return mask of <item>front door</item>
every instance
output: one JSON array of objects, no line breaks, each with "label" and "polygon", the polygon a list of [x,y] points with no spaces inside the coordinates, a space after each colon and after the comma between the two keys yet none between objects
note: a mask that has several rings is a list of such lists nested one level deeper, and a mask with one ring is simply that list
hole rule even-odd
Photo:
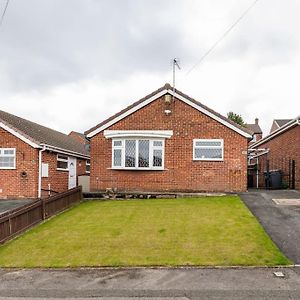
[{"label": "front door", "polygon": [[76,187],[77,183],[76,168],[76,158],[69,157],[68,160],[69,178],[69,183],[68,185],[69,189]]}]

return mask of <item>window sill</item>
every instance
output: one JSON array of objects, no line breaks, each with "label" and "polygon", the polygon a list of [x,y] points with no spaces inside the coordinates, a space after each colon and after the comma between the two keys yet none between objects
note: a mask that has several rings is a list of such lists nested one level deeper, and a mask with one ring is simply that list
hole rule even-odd
[{"label": "window sill", "polygon": [[68,172],[70,170],[68,169],[64,169],[58,168],[55,170],[59,171],[63,171]]},{"label": "window sill", "polygon": [[206,162],[204,161],[209,162],[224,162],[224,159],[195,159],[194,157],[193,161],[203,161]]},{"label": "window sill", "polygon": [[0,170],[16,170],[16,167],[0,167]]},{"label": "window sill", "polygon": [[115,168],[106,168],[109,170],[127,171],[165,171],[169,169],[161,168],[119,168],[113,167]]}]

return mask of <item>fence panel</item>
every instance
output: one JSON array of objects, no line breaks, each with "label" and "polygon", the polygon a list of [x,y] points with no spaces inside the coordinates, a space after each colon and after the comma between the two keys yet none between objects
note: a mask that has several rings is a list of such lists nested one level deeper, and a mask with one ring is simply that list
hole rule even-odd
[{"label": "fence panel", "polygon": [[82,199],[82,191],[81,187],[77,187],[67,191],[45,199],[40,199],[32,203],[30,203],[10,211],[0,214],[0,243],[3,243],[8,240],[12,238],[31,227],[39,223],[44,219],[48,218],[68,208],[74,204],[79,203]]}]

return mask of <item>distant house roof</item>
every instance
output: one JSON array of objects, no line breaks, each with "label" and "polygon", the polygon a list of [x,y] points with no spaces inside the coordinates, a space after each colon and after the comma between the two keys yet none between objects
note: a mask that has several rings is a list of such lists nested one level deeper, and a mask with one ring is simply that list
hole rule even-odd
[{"label": "distant house roof", "polygon": [[251,124],[245,124],[247,128],[253,132],[253,134],[262,134],[262,130],[260,126],[259,125],[259,119],[257,118],[255,118],[255,123]]},{"label": "distant house roof", "polygon": [[281,134],[293,127],[298,126],[300,125],[300,115],[295,118],[290,120],[280,127],[279,127],[275,130],[271,132],[270,133],[270,134],[266,136],[262,139],[256,142],[251,145],[251,148],[254,149],[259,146],[263,144]]},{"label": "distant house roof", "polygon": [[292,120],[293,119],[274,119],[274,122],[276,122],[278,126],[278,127],[282,127],[283,126]]},{"label": "distant house roof", "polygon": [[67,135],[57,131],[22,118],[6,112],[0,110],[0,127],[5,129],[14,134],[32,146],[36,148],[42,148],[43,146],[47,146],[57,150],[59,153],[59,150],[74,154],[74,156],[79,155],[88,157],[88,153],[85,148],[84,145],[78,142],[71,137]]},{"label": "distant house roof", "polygon": [[107,119],[95,126],[85,132],[86,136],[90,138],[124,118],[138,110],[146,105],[159,98],[166,94],[169,94],[184,102],[205,114],[214,119],[245,137],[250,138],[252,137],[253,132],[246,128],[239,125],[218,113],[199,102],[180,91],[176,89],[174,91],[170,84],[167,83],[162,87],[143,98],[135,102],[131,105],[124,109]]},{"label": "distant house roof", "polygon": [[67,135],[70,136],[76,139],[76,140],[85,144],[89,143],[89,141],[85,135],[85,134],[75,131],[72,131]]}]

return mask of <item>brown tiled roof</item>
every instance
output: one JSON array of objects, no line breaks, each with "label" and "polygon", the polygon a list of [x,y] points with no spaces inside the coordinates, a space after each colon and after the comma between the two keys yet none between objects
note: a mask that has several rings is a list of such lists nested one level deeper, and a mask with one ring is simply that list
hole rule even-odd
[{"label": "brown tiled roof", "polygon": [[281,127],[288,123],[289,122],[293,120],[291,119],[277,119],[273,120],[279,125],[277,126]]},{"label": "brown tiled roof", "polygon": [[[90,129],[85,132],[85,136],[97,129],[126,112],[145,101],[159,93],[165,90],[169,90],[173,89],[170,84],[166,83],[164,86],[158,89],[150,94],[135,102],[129,106],[117,113],[105,120]],[[237,124],[231,120],[211,109],[204,105],[198,101],[192,98],[180,91],[176,89],[175,88],[175,92],[183,97],[187,99],[206,110],[225,121],[248,134],[252,135],[253,133],[252,131],[248,129]]]},{"label": "brown tiled roof", "polygon": [[78,142],[71,137],[65,134],[22,118],[16,116],[6,112],[0,110],[0,122],[2,122],[7,126],[17,132],[31,141],[39,145],[44,144],[54,147],[60,148],[71,152],[75,152],[84,155],[88,155],[84,145]]},{"label": "brown tiled roof", "polygon": [[262,131],[259,125],[257,124],[246,124],[246,127],[250,130],[255,134],[262,134]]}]

